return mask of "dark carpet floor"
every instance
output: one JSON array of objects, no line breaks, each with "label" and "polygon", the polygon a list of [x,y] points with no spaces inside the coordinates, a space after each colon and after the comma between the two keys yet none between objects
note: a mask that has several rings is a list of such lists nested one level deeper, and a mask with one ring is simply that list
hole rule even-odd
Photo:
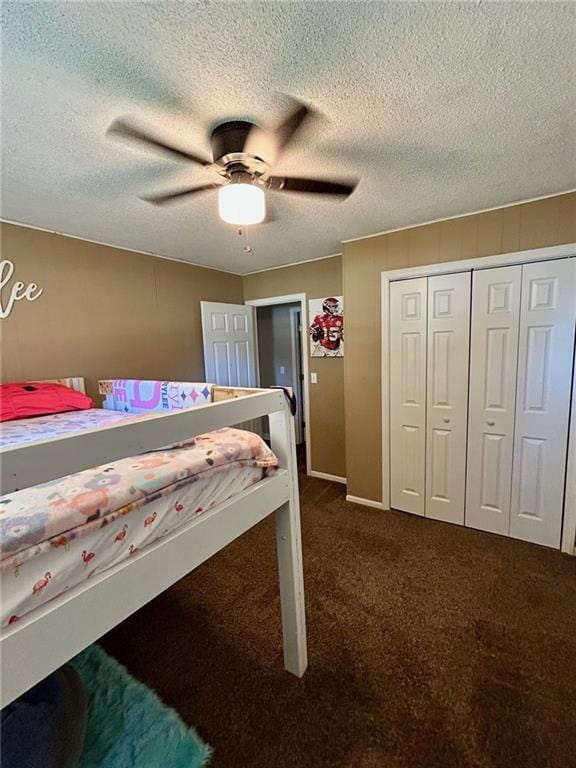
[{"label": "dark carpet floor", "polygon": [[342,486],[303,477],[301,487],[310,668],[301,681],[282,670],[273,519],[267,519],[110,633],[103,643],[136,676],[150,686],[215,748],[213,768],[573,768],[576,764],[576,560],[541,547],[395,512],[381,512],[346,503]]}]

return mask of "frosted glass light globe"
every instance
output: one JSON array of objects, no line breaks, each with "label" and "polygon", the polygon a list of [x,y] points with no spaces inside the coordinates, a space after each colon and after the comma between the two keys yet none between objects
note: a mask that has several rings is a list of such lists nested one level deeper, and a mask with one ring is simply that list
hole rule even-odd
[{"label": "frosted glass light globe", "polygon": [[264,192],[262,188],[251,184],[237,183],[232,183],[221,187],[218,196],[220,218],[225,222],[239,226],[245,226],[259,223],[263,221],[266,213]]}]

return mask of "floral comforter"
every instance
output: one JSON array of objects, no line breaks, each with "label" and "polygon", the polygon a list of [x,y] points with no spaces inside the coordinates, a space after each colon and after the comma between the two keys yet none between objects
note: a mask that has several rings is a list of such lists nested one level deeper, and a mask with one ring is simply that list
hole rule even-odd
[{"label": "floral comforter", "polygon": [[278,463],[276,457],[259,436],[247,431],[231,428],[225,428],[202,435],[180,445],[103,465],[43,484],[9,494],[0,499],[0,553],[2,570],[13,567],[54,547],[65,546],[73,539],[85,536],[140,507],[173,492],[182,486],[235,467],[261,467],[269,474]]},{"label": "floral comforter", "polygon": [[72,411],[4,422],[0,422],[0,447],[12,446],[59,437],[86,430],[106,428],[121,423],[141,420],[145,418],[153,418],[158,414],[142,415],[136,415],[98,408],[85,409],[87,410]]}]

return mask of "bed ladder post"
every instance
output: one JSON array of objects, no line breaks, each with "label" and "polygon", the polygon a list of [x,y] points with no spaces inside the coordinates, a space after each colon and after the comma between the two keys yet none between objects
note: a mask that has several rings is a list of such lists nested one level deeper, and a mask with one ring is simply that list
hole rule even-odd
[{"label": "bed ladder post", "polygon": [[307,666],[307,650],[300,514],[295,435],[293,418],[289,412],[285,401],[283,410],[269,415],[272,448],[279,459],[280,466],[288,470],[289,500],[276,510],[276,533],[283,634],[284,664],[286,670],[299,677],[303,675]]}]

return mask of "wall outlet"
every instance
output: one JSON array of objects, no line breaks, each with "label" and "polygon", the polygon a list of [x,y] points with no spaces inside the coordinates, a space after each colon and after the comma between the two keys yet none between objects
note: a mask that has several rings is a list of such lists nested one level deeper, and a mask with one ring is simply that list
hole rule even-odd
[{"label": "wall outlet", "polygon": [[280,375],[285,375],[285,366],[281,365],[283,366],[280,366]]},{"label": "wall outlet", "polygon": [[313,384],[317,384],[317,373],[315,372],[311,372],[311,383]]}]

